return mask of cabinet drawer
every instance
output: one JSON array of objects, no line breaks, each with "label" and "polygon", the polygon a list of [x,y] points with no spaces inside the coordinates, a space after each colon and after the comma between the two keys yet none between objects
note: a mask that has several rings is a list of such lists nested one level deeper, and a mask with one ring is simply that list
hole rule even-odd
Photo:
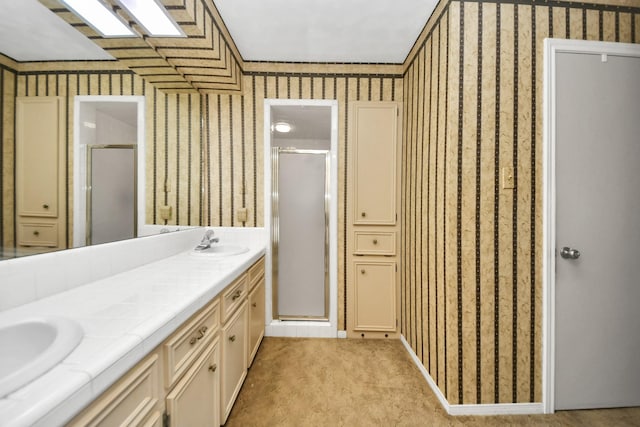
[{"label": "cabinet drawer", "polygon": [[264,274],[265,266],[265,258],[263,257],[253,265],[249,270],[249,278],[250,288],[253,288],[260,279]]},{"label": "cabinet drawer", "polygon": [[128,426],[141,425],[144,420],[153,422],[153,412],[160,412],[161,394],[159,356],[154,353],[134,368],[68,425],[72,427],[103,426]]},{"label": "cabinet drawer", "polygon": [[236,281],[227,287],[222,296],[222,314],[223,322],[225,322],[241,303],[246,299],[248,286],[247,287],[248,275],[245,274]]},{"label": "cabinet drawer", "polygon": [[58,231],[57,224],[53,223],[19,223],[19,240],[18,244],[22,246],[37,246],[54,247],[58,246]]},{"label": "cabinet drawer", "polygon": [[396,245],[395,232],[369,232],[355,231],[355,253],[365,255],[395,255],[396,249]]},{"label": "cabinet drawer", "polygon": [[165,386],[169,388],[176,380],[180,378],[185,371],[189,367],[201,348],[203,343],[207,341],[206,337],[212,336],[218,332],[220,324],[220,308],[219,300],[216,299],[184,326],[165,342],[164,347],[166,366]]}]

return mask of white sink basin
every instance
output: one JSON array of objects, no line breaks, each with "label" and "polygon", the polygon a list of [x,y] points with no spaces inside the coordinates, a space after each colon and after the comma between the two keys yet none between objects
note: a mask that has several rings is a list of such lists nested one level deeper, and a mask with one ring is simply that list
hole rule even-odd
[{"label": "white sink basin", "polygon": [[192,253],[198,255],[202,255],[219,257],[223,257],[236,255],[244,253],[250,250],[247,246],[231,245],[214,245],[206,249],[202,250],[193,250]]},{"label": "white sink basin", "polygon": [[35,317],[26,319],[0,323],[0,398],[20,388],[43,374],[61,362],[80,342],[85,333],[80,325],[74,321],[62,318],[46,317]]}]

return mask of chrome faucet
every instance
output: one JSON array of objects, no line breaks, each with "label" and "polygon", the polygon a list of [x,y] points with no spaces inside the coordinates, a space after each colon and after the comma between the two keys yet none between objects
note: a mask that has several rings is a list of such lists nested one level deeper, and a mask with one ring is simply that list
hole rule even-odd
[{"label": "chrome faucet", "polygon": [[210,248],[213,243],[215,243],[219,242],[219,238],[217,237],[213,237],[215,231],[211,230],[207,230],[200,243],[195,249],[195,250],[200,251],[205,250]]}]

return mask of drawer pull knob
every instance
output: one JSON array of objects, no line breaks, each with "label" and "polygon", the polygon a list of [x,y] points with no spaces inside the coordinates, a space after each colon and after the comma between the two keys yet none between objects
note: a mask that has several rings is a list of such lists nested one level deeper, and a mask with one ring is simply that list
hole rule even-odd
[{"label": "drawer pull knob", "polygon": [[374,245],[377,245],[378,243],[377,239],[374,239],[373,242]]},{"label": "drawer pull knob", "polygon": [[255,301],[253,304],[252,302],[252,307],[256,308],[257,307],[257,303]]},{"label": "drawer pull knob", "polygon": [[366,213],[364,212],[362,212],[361,215],[363,218],[366,217]]},{"label": "drawer pull knob", "polygon": [[365,270],[363,268],[361,271],[361,274],[365,274]]},{"label": "drawer pull knob", "polygon": [[36,231],[33,231],[33,235],[38,236],[40,234],[38,230],[34,230]]},{"label": "drawer pull knob", "polygon": [[189,345],[193,345],[197,342],[197,338],[196,337],[192,337],[189,342],[191,344]]},{"label": "drawer pull knob", "polygon": [[217,369],[217,365],[215,364],[211,365],[210,365],[208,369],[211,372],[215,372]]},{"label": "drawer pull knob", "polygon": [[232,301],[234,301],[239,298],[240,298],[240,297],[242,293],[242,292],[243,291],[240,290],[236,291],[234,295],[232,297]]},{"label": "drawer pull knob", "polygon": [[45,209],[49,209],[49,205],[47,204],[43,204],[43,208]]},{"label": "drawer pull knob", "polygon": [[229,341],[234,342],[235,342],[236,338],[236,335],[233,335],[229,337]]}]

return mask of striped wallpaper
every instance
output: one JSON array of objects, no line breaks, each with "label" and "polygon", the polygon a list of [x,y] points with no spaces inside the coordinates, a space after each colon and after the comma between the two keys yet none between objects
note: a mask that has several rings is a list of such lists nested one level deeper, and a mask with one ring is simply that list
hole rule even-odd
[{"label": "striped wallpaper", "polygon": [[[405,110],[402,191],[403,258],[401,328],[404,336],[451,404],[534,402],[542,401],[541,285],[542,57],[543,38],[549,37],[629,42],[640,42],[640,7],[600,5],[558,1],[541,2],[521,1],[468,1],[441,2],[405,63],[404,106]],[[512,168],[515,188],[502,188],[502,168]]]}]

